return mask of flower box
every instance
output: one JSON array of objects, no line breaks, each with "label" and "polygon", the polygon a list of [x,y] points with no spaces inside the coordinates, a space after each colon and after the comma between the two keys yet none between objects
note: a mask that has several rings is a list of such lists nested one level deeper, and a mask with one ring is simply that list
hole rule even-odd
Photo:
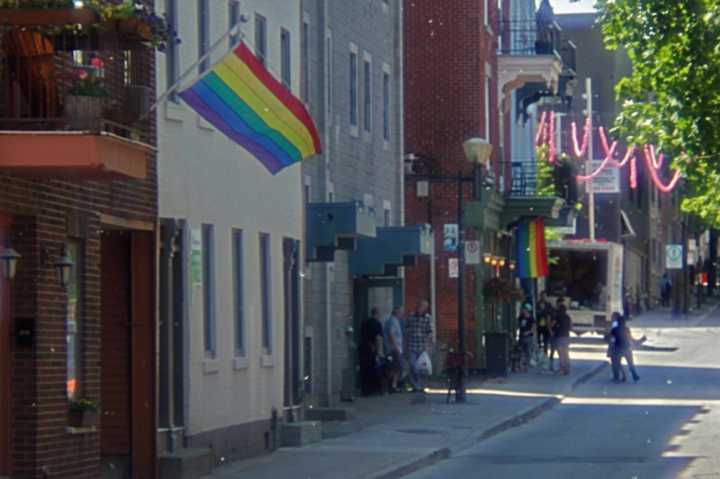
[{"label": "flower box", "polygon": [[152,31],[150,25],[144,19],[138,18],[130,18],[126,19],[115,21],[115,27],[120,37],[127,41],[133,41],[148,42],[152,41],[153,37]]},{"label": "flower box", "polygon": [[66,95],[65,100],[64,110],[66,118],[84,120],[98,119],[102,118],[103,110],[105,106],[105,98],[101,97],[74,95]]},{"label": "flower box", "polygon": [[70,411],[68,414],[68,426],[75,428],[85,428],[95,426],[97,426],[98,422],[98,411]]},{"label": "flower box", "polygon": [[79,25],[88,25],[98,21],[94,12],[88,8],[74,8],[54,9],[50,8],[44,9],[8,8],[4,8],[0,10],[0,24],[16,26],[33,26],[44,25],[61,26],[70,24]]}]

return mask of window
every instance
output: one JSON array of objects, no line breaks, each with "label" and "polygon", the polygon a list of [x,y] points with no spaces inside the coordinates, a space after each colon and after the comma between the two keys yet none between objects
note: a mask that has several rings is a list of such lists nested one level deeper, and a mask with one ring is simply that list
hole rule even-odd
[{"label": "window", "polygon": [[383,137],[384,141],[389,142],[390,140],[390,100],[391,80],[389,71],[384,71],[383,75]]},{"label": "window", "polygon": [[245,356],[244,317],[244,277],[243,248],[243,232],[239,229],[232,229],[232,236],[233,277],[234,305],[235,335],[235,350],[236,356]]},{"label": "window", "polygon": [[390,226],[391,224],[391,202],[387,200],[383,200],[383,214],[384,226]]},{"label": "window", "polygon": [[357,50],[350,52],[350,68],[349,72],[350,76],[350,125],[354,127],[358,127],[358,94],[357,90],[358,84],[358,59]]},{"label": "window", "polygon": [[[179,72],[179,62],[178,45],[174,42],[168,42],[166,49],[166,89],[172,88],[178,80]],[[177,32],[177,0],[166,0],[166,17],[169,29]],[[177,92],[173,91],[169,95],[169,101],[178,102]]]},{"label": "window", "polygon": [[302,22],[301,39],[301,54],[302,72],[301,93],[302,99],[305,103],[309,103],[310,73],[309,44],[309,21],[306,17]]},{"label": "window", "polygon": [[272,289],[271,278],[271,254],[270,235],[261,232],[259,239],[260,281],[261,319],[262,317],[262,346],[265,354],[272,354],[272,328],[271,293]]},{"label": "window", "polygon": [[[228,16],[229,20],[229,29],[236,27],[240,22],[240,5],[238,0],[229,0]],[[229,40],[230,47],[235,46],[239,42],[240,38],[239,33],[234,33],[230,35]]]},{"label": "window", "polygon": [[489,0],[483,0],[483,13],[484,23],[485,27],[489,29],[490,25],[489,16]]},{"label": "window", "polygon": [[326,99],[327,119],[330,124],[332,122],[333,104],[333,96],[334,92],[333,87],[334,70],[333,63],[333,51],[332,32],[329,28],[326,33],[326,56],[325,60],[326,68],[325,74],[328,81],[325,82],[326,86]]},{"label": "window", "polygon": [[309,175],[305,175],[304,178],[304,196],[305,204],[307,204],[311,202],[311,178]]},{"label": "window", "polygon": [[[198,0],[198,57],[201,58],[209,52],[209,33],[210,25],[209,0]],[[209,66],[209,57],[199,63],[200,73],[205,72]]]},{"label": "window", "polygon": [[203,324],[204,346],[206,355],[210,357],[215,357],[216,350],[215,331],[215,295],[214,272],[214,226],[206,224],[202,226],[202,248],[203,270]]},{"label": "window", "polygon": [[291,75],[291,43],[290,32],[283,28],[281,31],[281,76],[283,84],[289,89],[292,90]]},{"label": "window", "polygon": [[363,61],[363,110],[364,130],[371,133],[372,127],[372,81],[371,77],[372,73],[371,61],[367,55]]},{"label": "window", "polygon": [[267,48],[267,24],[266,19],[262,15],[256,14],[255,17],[255,53],[257,57],[264,66],[266,64]]},{"label": "window", "polygon": [[80,390],[80,378],[82,351],[80,330],[82,318],[83,294],[82,282],[83,274],[84,254],[82,243],[77,240],[71,240],[67,247],[67,253],[74,264],[71,273],[67,288],[66,331],[66,341],[67,395],[70,400],[78,397]]}]

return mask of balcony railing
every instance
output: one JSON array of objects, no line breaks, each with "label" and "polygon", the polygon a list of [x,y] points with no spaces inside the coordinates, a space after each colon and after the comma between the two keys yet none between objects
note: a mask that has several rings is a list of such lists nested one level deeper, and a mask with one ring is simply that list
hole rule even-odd
[{"label": "balcony railing", "polygon": [[129,50],[117,44],[113,49],[87,50],[88,44],[79,45],[76,38],[47,36],[39,31],[2,27],[0,33],[2,44],[0,67],[0,84],[4,93],[0,96],[0,130],[101,131],[135,140],[147,141],[149,121],[138,122],[149,106],[152,95],[150,87],[153,77],[150,58],[153,52],[140,49]]},{"label": "balcony railing", "polygon": [[549,25],[541,25],[534,20],[530,21],[504,21],[500,22],[500,40],[499,53],[503,55],[523,56],[546,55],[551,55],[560,57],[561,46],[560,39],[560,28],[557,24],[553,23]]},{"label": "balcony railing", "polygon": [[521,161],[513,161],[505,164],[505,171],[510,177],[510,184],[506,195],[514,197],[554,196],[565,200],[566,204],[576,203],[578,196],[577,185],[574,172],[568,167],[561,164],[552,166],[550,171],[544,174],[538,167],[538,163],[534,160],[523,160]]}]

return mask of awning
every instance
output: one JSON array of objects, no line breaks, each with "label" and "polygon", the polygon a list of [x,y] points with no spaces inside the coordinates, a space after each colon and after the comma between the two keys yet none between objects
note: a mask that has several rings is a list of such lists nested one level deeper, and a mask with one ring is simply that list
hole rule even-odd
[{"label": "awning", "polygon": [[357,242],[360,238],[372,238],[376,236],[376,223],[374,211],[358,201],[322,203],[311,203],[306,206],[307,219],[306,242],[306,260],[312,262],[334,262],[334,250],[352,250],[356,248]]},{"label": "awning", "polygon": [[413,225],[400,227],[381,227],[377,229],[377,237],[373,239],[360,239],[357,243],[357,248],[350,256],[350,273],[356,276],[396,276],[398,267],[414,265],[417,257],[421,255],[430,255],[432,251],[432,237],[430,225]]}]

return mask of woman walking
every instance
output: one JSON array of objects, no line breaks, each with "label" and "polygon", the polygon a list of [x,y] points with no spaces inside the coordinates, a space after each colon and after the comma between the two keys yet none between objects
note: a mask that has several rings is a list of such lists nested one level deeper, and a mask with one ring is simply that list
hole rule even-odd
[{"label": "woman walking", "polygon": [[613,313],[613,326],[610,332],[610,338],[611,360],[613,372],[613,382],[622,382],[626,381],[626,376],[622,364],[622,359],[625,358],[634,381],[637,382],[640,378],[635,368],[632,348],[635,341],[632,336],[629,328],[627,327],[625,317],[617,313]]}]

